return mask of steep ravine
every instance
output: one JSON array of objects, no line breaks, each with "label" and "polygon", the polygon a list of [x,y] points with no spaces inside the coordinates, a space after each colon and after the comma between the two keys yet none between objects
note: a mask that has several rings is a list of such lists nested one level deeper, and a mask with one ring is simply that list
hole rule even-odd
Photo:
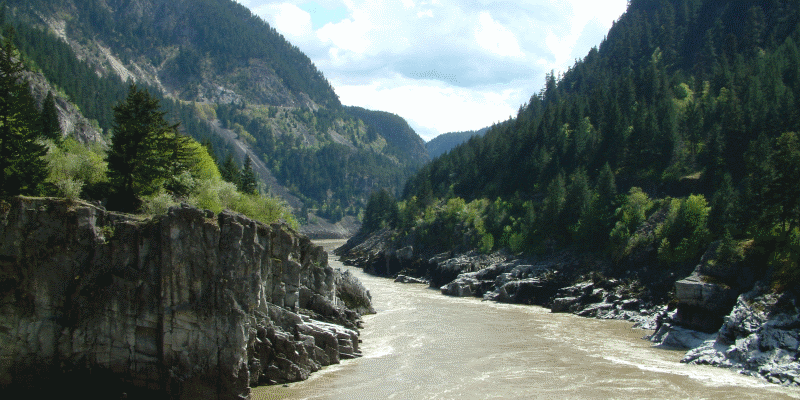
[{"label": "steep ravine", "polygon": [[266,225],[229,212],[215,213],[185,206],[170,209],[167,215],[149,218],[113,213],[87,203],[59,199],[15,197],[0,203],[0,393],[35,398],[73,394],[83,398],[126,398],[213,399],[248,398],[251,386],[302,380],[321,367],[360,355],[358,333],[361,313],[372,312],[370,295],[354,277],[329,267],[326,252],[283,224]]}]

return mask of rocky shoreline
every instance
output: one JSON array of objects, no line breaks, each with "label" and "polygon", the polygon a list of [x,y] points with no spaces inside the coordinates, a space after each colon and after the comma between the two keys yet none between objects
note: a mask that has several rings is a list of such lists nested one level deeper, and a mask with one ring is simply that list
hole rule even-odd
[{"label": "rocky shoreline", "polygon": [[343,263],[361,268],[372,274],[392,278],[401,283],[425,283],[449,296],[474,297],[497,302],[538,305],[549,308],[553,312],[567,312],[590,318],[628,320],[636,327],[655,331],[646,338],[657,346],[686,349],[687,353],[682,362],[711,365],[737,369],[743,373],[762,377],[772,383],[800,386],[800,365],[798,361],[800,337],[800,310],[794,296],[790,292],[779,295],[769,292],[763,285],[741,295],[727,285],[702,261],[686,279],[672,279],[671,301],[653,296],[638,279],[609,278],[602,273],[605,269],[600,260],[567,251],[536,258],[526,258],[502,252],[479,254],[473,251],[462,253],[423,254],[407,244],[399,245],[393,241],[393,232],[384,230],[365,237],[355,237],[335,251]]},{"label": "rocky shoreline", "polygon": [[166,215],[152,218],[114,213],[87,203],[60,199],[15,197],[0,204],[0,392],[27,397],[45,397],[76,393],[82,398],[119,398],[124,391],[128,398],[179,399],[247,399],[251,386],[301,381],[322,367],[359,355],[359,330],[361,314],[373,312],[368,291],[351,274],[330,268],[325,251],[284,224],[267,225],[227,211],[217,214],[188,206],[172,207]]}]

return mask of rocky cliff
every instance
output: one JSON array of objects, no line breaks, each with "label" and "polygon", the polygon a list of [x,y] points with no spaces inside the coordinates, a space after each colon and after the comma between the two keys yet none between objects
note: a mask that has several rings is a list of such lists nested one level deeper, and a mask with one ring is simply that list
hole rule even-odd
[{"label": "rocky cliff", "polygon": [[282,224],[266,225],[229,212],[214,213],[184,206],[172,208],[166,216],[147,218],[113,213],[86,203],[40,198],[14,198],[0,203],[0,387],[6,393],[24,392],[33,397],[71,393],[90,398],[118,398],[124,391],[128,398],[227,399],[248,398],[250,386],[301,380],[320,368],[359,355],[358,336],[359,312],[371,312],[369,293],[352,276],[329,268],[325,251]]}]

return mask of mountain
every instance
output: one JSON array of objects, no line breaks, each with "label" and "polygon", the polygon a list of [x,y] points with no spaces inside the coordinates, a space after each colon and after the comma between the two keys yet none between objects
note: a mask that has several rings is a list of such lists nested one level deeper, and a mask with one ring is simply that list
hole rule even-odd
[{"label": "mountain", "polygon": [[169,117],[181,123],[182,132],[211,145],[218,160],[231,155],[239,166],[249,157],[262,189],[283,197],[305,222],[328,220],[333,223],[345,218],[351,224],[363,208],[370,192],[383,187],[399,193],[402,183],[427,160],[421,138],[398,117],[391,119],[379,113],[342,107],[332,87],[308,57],[245,7],[231,0],[69,0],[58,2],[42,0],[7,0],[4,20],[17,28],[16,45],[62,101],[68,100],[77,106],[99,134],[110,135],[113,121],[112,106],[124,98],[129,81],[146,88],[160,98]]},{"label": "mountain", "polygon": [[566,184],[581,170],[593,181],[608,163],[622,192],[633,186],[645,188],[648,193],[682,195],[691,192],[712,196],[723,184],[727,173],[736,187],[752,172],[748,150],[751,146],[800,128],[800,119],[794,105],[800,89],[797,72],[798,8],[790,1],[759,1],[717,2],[693,0],[653,1],[632,1],[626,13],[614,24],[603,43],[574,65],[560,78],[549,75],[544,89],[533,96],[514,120],[494,127],[482,139],[471,141],[428,165],[408,183],[407,194],[418,194],[430,185],[435,196],[444,196],[452,184],[455,195],[466,199],[521,196],[533,199],[560,175]]},{"label": "mountain", "polygon": [[425,145],[431,158],[435,158],[449,151],[455,147],[467,141],[474,136],[482,136],[491,128],[488,127],[475,131],[450,132],[439,135],[426,143]]},{"label": "mountain", "polygon": [[409,157],[416,163],[423,163],[429,161],[430,158],[425,147],[425,142],[415,132],[402,117],[388,112],[369,110],[359,107],[343,107],[348,114],[360,119],[369,126],[367,134],[371,136],[383,136],[387,141],[388,145],[387,152],[395,155],[399,157]]},{"label": "mountain", "polygon": [[433,160],[410,179],[399,202],[381,201],[364,219],[372,222],[379,215],[389,216],[369,226],[395,228],[396,248],[413,248],[423,260],[446,251],[453,253],[476,250],[487,254],[505,248],[516,254],[543,257],[566,253],[588,257],[583,271],[639,282],[655,302],[666,301],[677,277],[686,277],[699,265],[703,276],[690,281],[715,282],[741,295],[760,280],[777,293],[800,289],[800,184],[800,114],[796,103],[800,96],[800,9],[794,1],[633,0],[598,48],[593,48],[562,75],[548,75],[543,89],[531,97],[515,118],[504,122]]},{"label": "mountain", "polygon": [[[444,294],[550,307],[552,312],[567,312],[589,317],[652,321],[657,332],[650,339],[667,346],[693,348],[682,361],[733,367],[775,383],[796,384],[778,377],[797,367],[798,348],[777,343],[756,346],[734,345],[786,333],[769,332],[770,326],[783,327],[800,316],[796,303],[800,295],[800,120],[797,104],[800,94],[800,8],[795,1],[633,0],[602,43],[560,76],[548,75],[544,89],[534,95],[517,115],[431,161],[410,179],[399,202],[383,191],[370,197],[361,232],[336,251],[342,260],[379,275],[424,277]],[[763,352],[789,355],[778,362]],[[759,320],[752,328],[742,329],[745,320]],[[711,334],[705,343],[696,330]],[[759,298],[781,307],[762,306]]]}]

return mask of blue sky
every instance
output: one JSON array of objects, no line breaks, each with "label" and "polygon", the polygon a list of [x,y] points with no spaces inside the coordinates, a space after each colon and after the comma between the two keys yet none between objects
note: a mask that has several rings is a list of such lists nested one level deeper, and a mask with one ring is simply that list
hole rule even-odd
[{"label": "blue sky", "polygon": [[327,0],[305,1],[237,0],[265,20],[309,56],[331,83],[343,104],[391,112],[402,116],[426,141],[444,132],[478,129],[515,116],[520,106],[541,89],[546,73],[564,71],[601,42],[614,21],[625,11],[627,0],[480,0],[464,1],[442,0]]}]

